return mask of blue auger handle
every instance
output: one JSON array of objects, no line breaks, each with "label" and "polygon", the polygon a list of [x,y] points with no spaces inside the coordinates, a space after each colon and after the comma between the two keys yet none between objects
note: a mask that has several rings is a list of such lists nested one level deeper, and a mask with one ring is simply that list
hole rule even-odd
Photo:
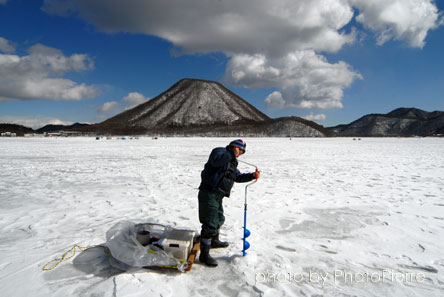
[{"label": "blue auger handle", "polygon": [[245,206],[244,215],[244,225],[243,230],[244,228],[243,244],[243,248],[242,253],[244,257],[247,254],[246,251],[250,246],[250,243],[245,239],[250,236],[250,232],[246,227],[246,221],[247,211]]},{"label": "blue auger handle", "polygon": [[[244,213],[244,228],[243,226],[244,231],[243,238],[242,237],[243,243],[243,248],[242,253],[244,257],[247,254],[246,251],[250,247],[250,243],[245,239],[250,236],[251,233],[250,232],[246,227],[247,217],[247,192],[248,186],[249,186],[257,182],[257,179],[253,181],[245,186],[245,194]],[[239,160],[238,160],[239,162],[247,164],[247,165],[255,167],[256,171],[257,173],[258,171],[257,165],[256,167],[255,165]]]},{"label": "blue auger handle", "polygon": [[247,254],[246,251],[250,246],[250,243],[245,239],[248,238],[250,236],[251,232],[246,228],[247,218],[247,187],[257,182],[257,180],[255,180],[247,185],[246,184],[245,191],[245,195],[244,214],[244,225],[243,230],[244,228],[243,244],[243,248],[242,253],[244,257]]}]

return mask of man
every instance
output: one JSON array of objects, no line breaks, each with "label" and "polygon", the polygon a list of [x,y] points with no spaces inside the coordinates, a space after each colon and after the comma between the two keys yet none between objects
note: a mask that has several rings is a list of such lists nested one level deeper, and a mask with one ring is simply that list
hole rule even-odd
[{"label": "man", "polygon": [[228,242],[219,241],[219,230],[225,220],[222,203],[223,197],[229,197],[234,182],[247,182],[260,177],[260,171],[249,173],[241,174],[237,168],[238,163],[237,158],[246,152],[246,144],[242,139],[238,139],[231,142],[226,148],[221,147],[213,149],[206,164],[205,163],[204,169],[201,173],[201,182],[198,195],[199,205],[199,219],[202,225],[200,252],[199,261],[211,267],[216,267],[218,264],[216,260],[209,255],[210,248],[225,248],[229,246]]}]

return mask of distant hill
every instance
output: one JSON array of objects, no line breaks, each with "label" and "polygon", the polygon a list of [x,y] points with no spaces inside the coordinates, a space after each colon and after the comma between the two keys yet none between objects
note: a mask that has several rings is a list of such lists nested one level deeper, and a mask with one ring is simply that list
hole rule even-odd
[{"label": "distant hill", "polygon": [[414,108],[398,108],[386,114],[372,114],[366,115],[355,121],[349,124],[332,127],[327,128],[336,136],[420,136],[428,136],[440,134],[443,134],[444,128],[444,112],[440,111],[429,112]]},{"label": "distant hill", "polygon": [[444,135],[444,111],[429,112],[414,108],[398,108],[386,114],[368,114],[351,123],[326,128],[314,122],[297,117],[286,117],[271,119],[238,96],[228,90],[219,83],[202,80],[185,79],[178,82],[165,92],[155,98],[132,109],[124,112],[101,123],[92,125],[77,123],[70,125],[48,125],[36,130],[21,125],[0,123],[0,132],[10,132],[20,136],[26,134],[65,131],[91,132],[96,134],[111,135],[137,135],[143,134],[173,136],[226,136],[275,137],[315,137],[336,136],[383,137],[387,136],[398,137]]},{"label": "distant hill", "polygon": [[392,117],[411,119],[420,120],[425,120],[423,121],[431,120],[444,115],[444,112],[440,111],[429,112],[414,108],[399,108],[394,110],[387,114],[387,116]]},{"label": "distant hill", "polygon": [[0,133],[1,133],[7,132],[16,133],[17,136],[24,136],[24,134],[27,134],[38,133],[31,128],[20,125],[14,124],[0,123]]},{"label": "distant hill", "polygon": [[134,134],[153,134],[183,136],[199,135],[206,136],[302,136],[306,137],[313,136],[325,136],[331,133],[318,124],[297,117],[272,119],[218,82],[196,79],[181,79],[167,90],[151,100],[119,114],[101,123],[82,128],[81,131],[105,134],[125,135]]},{"label": "distant hill", "polygon": [[89,124],[75,123],[76,124],[68,125],[55,125],[49,124],[36,130],[39,133],[49,133],[61,131],[77,130],[78,129],[89,126]]},{"label": "distant hill", "polygon": [[176,127],[172,127],[162,130],[159,134],[170,136],[193,136],[226,137],[230,136],[249,137],[319,137],[330,136],[331,132],[321,126],[314,123],[298,117],[283,117],[285,118],[271,119],[257,123],[246,123],[235,125],[215,125],[195,126],[179,129]]},{"label": "distant hill", "polygon": [[283,117],[266,121],[255,125],[250,131],[251,135],[256,136],[264,136],[287,137],[318,137],[331,136],[331,132],[322,126],[314,122],[298,117],[290,116],[292,117]]}]

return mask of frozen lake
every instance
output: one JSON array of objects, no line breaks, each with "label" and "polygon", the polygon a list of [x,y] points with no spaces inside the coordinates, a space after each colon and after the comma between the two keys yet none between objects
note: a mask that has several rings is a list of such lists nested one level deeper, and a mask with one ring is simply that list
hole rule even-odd
[{"label": "frozen lake", "polygon": [[[210,252],[219,262],[219,267],[212,269],[196,263],[190,272],[182,273],[139,270],[121,272],[109,267],[104,250],[88,251],[49,272],[41,271],[48,261],[61,256],[75,244],[85,246],[105,243],[105,232],[119,221],[152,222],[200,230],[197,211],[197,188],[200,182],[200,174],[211,150],[218,146],[226,146],[231,138],[152,138],[97,140],[90,138],[0,138],[0,284],[3,296],[444,296],[444,138],[365,138],[356,141],[350,138],[312,139],[245,138],[248,152],[239,159],[257,165],[262,172],[260,181],[249,188],[248,219],[251,246],[246,257],[241,257],[244,198],[244,184],[236,184],[229,199],[224,200],[226,219],[220,236],[231,243],[229,248]],[[247,165],[239,164],[240,171],[253,171]]]}]

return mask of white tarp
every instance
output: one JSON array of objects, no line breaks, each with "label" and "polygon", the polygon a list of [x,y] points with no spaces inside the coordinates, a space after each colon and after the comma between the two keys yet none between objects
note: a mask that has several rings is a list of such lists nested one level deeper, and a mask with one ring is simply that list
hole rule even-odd
[{"label": "white tarp", "polygon": [[141,231],[149,231],[152,236],[156,236],[158,238],[162,238],[164,233],[167,232],[169,228],[161,225],[153,224],[137,224],[126,221],[118,223],[109,229],[106,234],[106,245],[110,251],[112,257],[110,260],[111,265],[117,268],[125,270],[134,267],[154,267],[158,266],[175,267],[180,271],[184,271],[188,264],[176,259],[157,246],[150,244],[146,246],[141,245],[136,238],[137,233]]}]

